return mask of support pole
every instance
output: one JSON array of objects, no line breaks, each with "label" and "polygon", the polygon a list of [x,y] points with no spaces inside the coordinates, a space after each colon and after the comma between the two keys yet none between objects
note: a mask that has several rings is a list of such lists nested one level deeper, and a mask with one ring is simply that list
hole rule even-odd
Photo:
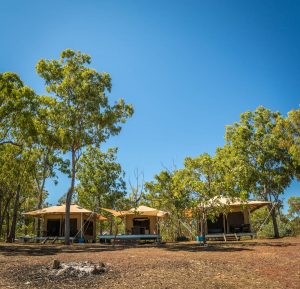
[{"label": "support pole", "polygon": [[124,217],[124,233],[126,236],[127,232],[127,230],[126,227],[127,229],[126,224],[126,214]]},{"label": "support pole", "polygon": [[80,230],[81,234],[81,240],[83,237],[83,217],[81,212],[81,226]]},{"label": "support pole", "polygon": [[60,216],[60,221],[59,232],[59,236],[60,238],[62,231],[61,233],[62,229],[62,216]]},{"label": "support pole", "polygon": [[249,225],[250,229],[249,227],[250,233],[252,233],[252,229],[251,218],[251,212],[249,208],[248,209],[248,217]]}]

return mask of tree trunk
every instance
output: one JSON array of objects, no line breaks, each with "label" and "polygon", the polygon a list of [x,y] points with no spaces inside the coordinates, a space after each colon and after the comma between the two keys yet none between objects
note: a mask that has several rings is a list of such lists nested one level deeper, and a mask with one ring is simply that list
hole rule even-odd
[{"label": "tree trunk", "polygon": [[5,217],[6,217],[6,213],[7,213],[10,202],[10,198],[9,197],[6,201],[2,214],[2,217],[0,219],[0,239],[2,235],[3,226]]},{"label": "tree trunk", "polygon": [[[270,213],[272,218],[274,234],[274,238],[279,238],[279,231],[277,221],[275,209],[274,205],[270,204],[268,207],[268,209]],[[269,193],[266,185],[264,185],[264,192],[265,200],[268,201],[272,202],[271,194]],[[271,211],[272,209],[272,213]]]},{"label": "tree trunk", "polygon": [[272,210],[271,215],[273,224],[274,234],[274,238],[278,238],[280,237],[279,234],[278,223],[277,225],[276,211],[274,207],[273,206],[273,211],[272,208],[272,206],[268,206],[269,211],[271,211]]},{"label": "tree trunk", "polygon": [[21,187],[22,186],[18,185],[15,198],[13,212],[13,216],[10,231],[7,237],[7,238],[6,242],[10,243],[14,242],[15,238],[16,225],[17,221],[17,216],[19,205],[20,193]]},{"label": "tree trunk", "polygon": [[113,233],[113,217],[111,214],[110,219],[110,235],[114,234]]},{"label": "tree trunk", "polygon": [[9,230],[10,220],[10,215],[9,208],[6,213],[6,240],[9,234]]},{"label": "tree trunk", "polygon": [[[41,235],[41,219],[39,218],[37,218],[37,226],[36,231],[37,237],[40,237]],[[42,190],[39,194],[38,207],[37,209],[41,209],[42,205],[43,197],[43,187]]]},{"label": "tree trunk", "polygon": [[[38,204],[37,209],[41,209],[42,207],[43,200],[43,196],[44,188],[46,179],[45,176],[42,182],[41,186],[39,186],[38,185],[39,189]],[[41,220],[39,217],[37,220],[37,237],[40,237],[41,235]]]},{"label": "tree trunk", "polygon": [[1,189],[0,192],[0,238],[1,240],[2,226],[3,222],[2,213],[2,201],[3,197]]},{"label": "tree trunk", "polygon": [[200,214],[200,231],[202,239],[203,244],[207,243],[206,242],[205,237],[205,225],[206,215],[204,210],[202,210]]},{"label": "tree trunk", "polygon": [[76,162],[75,151],[76,150],[72,149],[72,164],[71,181],[71,185],[67,193],[66,200],[66,207],[65,226],[65,243],[66,245],[70,245],[70,209],[72,198],[73,193],[75,184],[76,170]]}]

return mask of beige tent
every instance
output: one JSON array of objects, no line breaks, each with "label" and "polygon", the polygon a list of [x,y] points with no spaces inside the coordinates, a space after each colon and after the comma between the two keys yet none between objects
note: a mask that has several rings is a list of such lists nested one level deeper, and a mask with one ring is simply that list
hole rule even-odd
[{"label": "beige tent", "polygon": [[139,206],[139,207],[124,211],[113,210],[111,209],[102,208],[102,210],[106,211],[115,216],[123,219],[125,226],[125,234],[146,235],[159,234],[159,219],[166,217],[169,213],[146,206]]},{"label": "beige tent", "polygon": [[206,231],[206,234],[238,234],[247,234],[254,235],[251,225],[251,213],[258,209],[262,207],[267,206],[273,203],[268,201],[254,200],[243,200],[239,198],[214,197],[209,203],[206,207],[219,207],[221,212],[224,208],[224,212],[219,214],[219,215],[214,221],[210,220],[207,220],[205,231]]},{"label": "beige tent", "polygon": [[[70,205],[70,237],[79,237],[84,238],[87,240],[96,240],[96,220],[103,221],[107,219],[101,215],[81,207],[78,205]],[[66,205],[61,205],[59,206],[54,206],[24,213],[25,216],[30,216],[44,219],[43,220],[42,235],[45,237],[60,237],[64,236],[64,228]]]}]

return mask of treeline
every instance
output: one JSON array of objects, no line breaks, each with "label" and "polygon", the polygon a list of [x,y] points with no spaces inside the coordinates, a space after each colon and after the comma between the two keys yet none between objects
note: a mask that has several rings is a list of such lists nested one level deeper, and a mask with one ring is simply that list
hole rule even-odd
[{"label": "treeline", "polygon": [[216,199],[221,196],[229,198],[238,197],[245,200],[250,197],[273,202],[269,207],[274,236],[279,238],[278,217],[282,204],[282,197],[286,189],[295,178],[299,180],[300,174],[300,109],[290,111],[287,117],[282,116],[279,112],[273,112],[261,106],[254,111],[242,113],[239,121],[226,127],[225,137],[226,143],[223,147],[217,148],[213,157],[206,153],[193,158],[187,157],[184,161],[184,168],[170,171],[164,170],[155,176],[153,181],[146,184],[148,191],[146,198],[150,203],[162,209],[166,209],[173,212],[172,217],[175,231],[173,236],[180,236],[182,228],[180,220],[188,208],[192,208],[195,216],[201,220],[200,232],[207,218],[213,219],[219,212],[210,207],[212,197]]},{"label": "treeline", "polygon": [[[181,169],[162,170],[149,182],[145,183],[138,171],[127,189],[124,179],[125,174],[116,159],[117,149],[100,150],[100,145],[113,135],[117,135],[121,131],[121,126],[133,113],[133,108],[121,99],[112,105],[107,95],[111,90],[111,79],[109,74],[98,72],[90,67],[91,57],[85,54],[68,49],[62,52],[59,60],[40,60],[35,69],[44,81],[47,95],[39,95],[32,89],[24,84],[17,74],[8,72],[0,73],[0,237],[12,243],[18,232],[22,234],[33,233],[40,234],[40,222],[28,224],[28,220],[23,218],[23,212],[44,207],[47,196],[45,185],[47,180],[57,181],[55,174],[59,171],[70,176],[70,185],[68,190],[60,201],[66,203],[65,242],[69,244],[69,210],[71,202],[76,202],[94,211],[99,211],[101,207],[124,209],[144,203],[171,213],[164,228],[170,239],[181,237],[186,229],[183,221],[187,212],[200,222],[198,230],[203,231],[204,224],[207,219],[213,219],[219,212],[211,206],[211,199],[222,196],[230,198],[238,197],[245,200],[250,197],[272,201],[275,205],[268,208],[272,223],[272,233],[277,238],[281,231],[278,217],[282,214],[282,197],[286,189],[295,178],[299,180],[300,164],[300,109],[290,111],[286,117],[262,107],[241,114],[240,121],[226,127],[225,137],[226,141],[224,147],[217,148],[213,156],[205,153],[195,157],[187,157]],[[299,205],[296,205],[287,220],[299,218]]]},{"label": "treeline", "polygon": [[[70,187],[66,194],[65,243],[69,244],[70,222],[70,207],[75,187],[76,174],[78,170],[79,162],[84,151],[99,150],[100,144],[104,142],[112,135],[116,135],[120,132],[122,123],[133,114],[133,107],[125,103],[123,99],[111,104],[107,95],[111,90],[111,79],[109,73],[100,73],[90,67],[91,59],[89,55],[68,49],[61,53],[61,57],[57,60],[40,60],[36,66],[37,73],[44,81],[47,95],[39,95],[31,88],[25,85],[16,73],[6,72],[0,74],[0,237],[5,236],[6,242],[13,242],[16,235],[16,230],[24,224],[22,212],[33,209],[38,209],[43,206],[46,198],[45,183],[48,178],[55,179],[56,172],[60,171],[69,175],[70,179]],[[40,223],[36,225],[38,235],[40,231]]]}]

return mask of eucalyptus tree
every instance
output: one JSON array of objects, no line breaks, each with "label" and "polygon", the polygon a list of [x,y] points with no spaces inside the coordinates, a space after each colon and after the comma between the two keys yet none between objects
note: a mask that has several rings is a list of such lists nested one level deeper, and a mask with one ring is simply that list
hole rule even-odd
[{"label": "eucalyptus tree", "polygon": [[173,241],[182,235],[182,225],[181,221],[184,217],[185,213],[185,210],[189,209],[190,195],[188,191],[181,185],[182,177],[182,170],[176,170],[172,171],[168,170],[162,170],[159,174],[155,175],[153,180],[145,183],[145,188],[146,192],[145,196],[145,200],[150,206],[169,212],[170,214],[167,220],[168,224],[167,228],[168,234],[167,238],[172,236]]},{"label": "eucalyptus tree", "polygon": [[98,148],[89,146],[83,154],[78,163],[78,171],[77,175],[79,183],[76,187],[76,191],[78,195],[78,202],[83,205],[95,211],[99,211],[103,207],[119,209],[124,205],[121,202],[124,198],[126,194],[126,185],[124,179],[125,174],[120,165],[116,160],[117,148],[109,148],[107,152],[103,152]]},{"label": "eucalyptus tree", "polygon": [[[31,174],[35,183],[37,196],[36,197],[36,202],[35,209],[41,209],[45,200],[47,196],[47,192],[45,190],[46,180],[53,179],[55,186],[57,183],[57,171],[60,171],[64,173],[68,173],[69,161],[62,158],[58,151],[49,140],[45,139],[43,134],[42,137],[41,142],[35,145],[31,151],[31,156],[33,163]],[[41,223],[38,217],[36,229],[38,235],[36,236],[40,236],[40,229]]]},{"label": "eucalyptus tree", "polygon": [[[9,242],[14,241],[16,226],[20,204],[22,198],[22,194],[29,190],[27,187],[32,179],[28,175],[28,166],[31,161],[31,157],[30,153],[33,146],[37,141],[39,125],[38,117],[38,113],[40,105],[40,100],[38,95],[29,87],[23,83],[17,74],[9,72],[0,74],[0,143],[1,151],[3,158],[3,165],[8,167],[4,171],[4,179],[2,179],[2,193],[8,182],[4,180],[9,176],[14,181],[10,185],[7,202],[4,208],[5,213],[9,214],[9,206],[13,201],[13,208],[12,221],[7,239]],[[3,225],[3,218],[1,221]]]},{"label": "eucalyptus tree", "polygon": [[46,89],[50,96],[53,96],[53,112],[50,126],[54,127],[57,133],[56,138],[59,142],[59,149],[64,153],[69,153],[71,160],[71,183],[66,198],[65,244],[69,244],[70,226],[70,208],[72,196],[74,191],[76,175],[76,166],[83,150],[86,146],[91,145],[98,146],[112,135],[116,135],[120,132],[121,128],[120,124],[125,122],[127,118],[131,116],[133,112],[132,106],[125,104],[124,100],[120,99],[117,103],[111,105],[106,93],[111,91],[111,76],[107,73],[100,73],[88,66],[91,62],[91,57],[78,51],[67,49],[61,53],[60,59],[56,60],[40,60],[36,66],[37,72],[45,81]]},{"label": "eucalyptus tree", "polygon": [[1,215],[0,225],[1,223],[1,230],[6,215],[6,226],[8,234],[6,238],[7,242],[13,242],[15,238],[15,233],[19,215],[19,210],[22,204],[30,194],[34,194],[35,188],[31,172],[32,167],[34,164],[31,157],[30,150],[26,150],[22,147],[14,146],[8,145],[10,146],[3,146],[1,150],[0,183],[5,202],[3,213]]},{"label": "eucalyptus tree", "polygon": [[[261,106],[252,112],[249,111],[241,114],[240,121],[226,127],[226,140],[234,152],[251,172],[251,177],[246,187],[257,196],[269,201],[280,202],[280,197],[286,188],[290,185],[295,173],[292,164],[293,159],[288,147],[282,145],[282,138],[278,132],[278,123],[283,122],[283,118],[279,112],[273,112]],[[274,230],[274,236],[279,237],[278,227],[276,217],[276,211],[270,207]]]},{"label": "eucalyptus tree", "polygon": [[214,218],[219,212],[219,206],[216,205],[217,202],[222,193],[220,190],[219,174],[218,163],[216,159],[208,154],[204,153],[194,158],[189,157],[185,159],[184,164],[184,174],[182,178],[182,183],[185,188],[190,192],[192,201],[192,211],[196,217],[200,219],[200,224],[199,229],[204,241],[205,233],[205,223],[208,218]]}]

